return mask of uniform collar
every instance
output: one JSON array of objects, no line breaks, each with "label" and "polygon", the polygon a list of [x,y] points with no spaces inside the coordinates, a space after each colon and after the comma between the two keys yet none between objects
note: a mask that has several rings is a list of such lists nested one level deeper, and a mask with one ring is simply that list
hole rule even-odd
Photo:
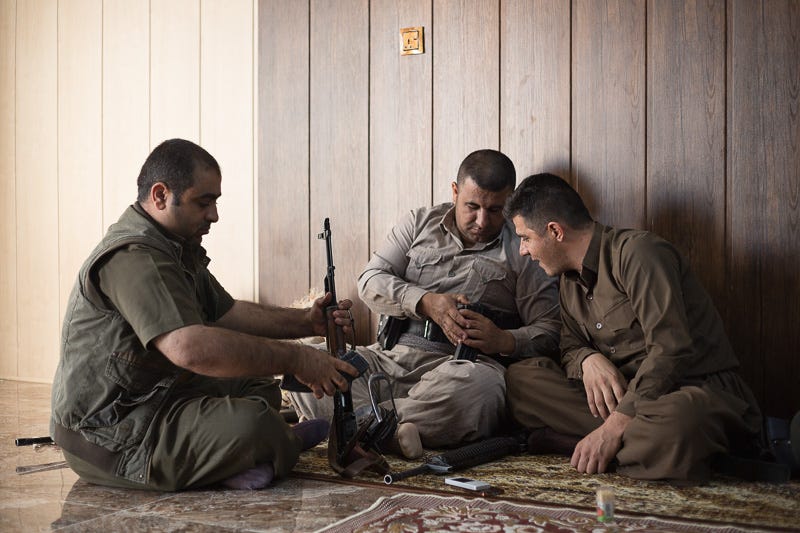
[{"label": "uniform collar", "polygon": [[602,236],[605,227],[597,222],[594,222],[592,237],[582,262],[582,268],[580,273],[574,271],[570,271],[564,274],[566,278],[579,283],[591,291],[596,284],[600,260],[600,252]]},{"label": "uniform collar", "polygon": [[175,249],[182,262],[188,266],[192,266],[196,261],[206,266],[210,261],[205,250],[202,246],[188,245],[185,239],[169,231],[154,219],[141,205],[137,200],[132,206],[133,210],[142,217],[162,234]]}]

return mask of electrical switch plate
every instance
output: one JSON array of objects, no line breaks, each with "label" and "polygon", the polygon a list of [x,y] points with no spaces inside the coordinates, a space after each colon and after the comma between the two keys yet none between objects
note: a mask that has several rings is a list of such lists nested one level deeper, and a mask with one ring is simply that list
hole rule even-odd
[{"label": "electrical switch plate", "polygon": [[424,27],[410,27],[400,29],[401,39],[401,55],[421,54],[424,53]]}]

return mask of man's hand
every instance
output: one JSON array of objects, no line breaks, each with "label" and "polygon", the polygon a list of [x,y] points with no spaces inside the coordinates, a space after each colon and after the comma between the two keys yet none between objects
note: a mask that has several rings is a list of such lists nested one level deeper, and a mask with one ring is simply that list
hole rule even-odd
[{"label": "man's hand", "polygon": [[[332,294],[327,292],[324,296],[314,301],[313,305],[308,311],[313,333],[319,336],[327,336],[328,332],[327,325],[326,308],[331,300]],[[352,306],[352,302],[347,299],[339,301],[337,310],[333,312],[334,320],[337,326],[341,326],[345,335],[351,335],[353,331],[352,326],[352,316],[349,310]]]},{"label": "man's hand", "polygon": [[418,312],[436,322],[450,341],[455,345],[469,337],[464,329],[468,324],[467,319],[460,314],[456,304],[460,303],[467,304],[469,302],[465,296],[461,294],[443,294],[428,292],[420,299],[418,306]]},{"label": "man's hand", "polygon": [[331,356],[326,352],[307,346],[300,346],[295,363],[296,369],[293,373],[297,380],[309,387],[318,399],[325,395],[332,396],[337,388],[342,391],[346,391],[349,385],[347,380],[338,372],[341,370],[357,378],[358,370],[350,364]]},{"label": "man's hand", "polygon": [[585,437],[577,444],[571,459],[571,465],[576,468],[578,472],[591,474],[605,472],[608,465],[620,449],[622,445],[622,434],[632,418],[619,412],[613,412],[601,426]]},{"label": "man's hand", "polygon": [[595,417],[600,416],[605,420],[614,411],[626,392],[627,388],[627,381],[615,365],[600,353],[594,353],[584,359],[582,363],[583,381],[587,396],[587,400],[590,411]]},{"label": "man's hand", "polygon": [[492,320],[477,312],[467,309],[460,309],[459,312],[466,322],[462,329],[467,333],[468,338],[462,341],[465,345],[476,348],[485,354],[489,354],[500,353],[509,354],[513,353],[516,347],[516,342],[513,336],[510,332],[503,330],[496,326]]}]

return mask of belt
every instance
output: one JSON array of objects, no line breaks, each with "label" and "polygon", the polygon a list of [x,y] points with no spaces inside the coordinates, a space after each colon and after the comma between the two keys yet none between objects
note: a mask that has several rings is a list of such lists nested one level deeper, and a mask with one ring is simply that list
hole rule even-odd
[{"label": "belt", "polygon": [[410,319],[406,321],[408,325],[405,333],[421,337],[433,342],[450,344],[449,340],[442,330],[440,326],[430,319],[424,320],[418,320]]}]

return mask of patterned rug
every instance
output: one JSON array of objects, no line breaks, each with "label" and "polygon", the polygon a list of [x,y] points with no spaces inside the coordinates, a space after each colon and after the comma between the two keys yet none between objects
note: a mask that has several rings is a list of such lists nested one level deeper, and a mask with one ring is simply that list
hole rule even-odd
[{"label": "patterned rug", "polygon": [[[617,515],[665,518],[748,527],[779,528],[800,531],[800,481],[779,484],[743,482],[735,479],[718,477],[701,486],[678,486],[662,482],[638,481],[614,474],[583,475],[578,473],[570,466],[567,457],[518,455],[459,471],[459,475],[487,482],[499,492],[491,498],[524,504],[552,504],[594,516],[596,491],[602,485],[614,489]],[[381,476],[367,472],[353,480],[342,479],[328,466],[325,443],[302,454],[294,470],[296,476],[346,483],[385,485]],[[445,484],[442,476],[424,474],[405,479],[390,485],[402,491],[449,495],[478,496]],[[408,462],[389,456],[388,460],[394,473],[418,466],[422,462]]]},{"label": "patterned rug", "polygon": [[726,533],[759,531],[755,529],[712,525],[701,525],[675,520],[631,516],[617,513],[612,523],[599,523],[594,514],[590,512],[545,505],[530,505],[501,501],[489,501],[481,499],[400,493],[391,497],[380,498],[369,508],[319,531],[318,533],[360,533],[393,531],[402,532],[491,532],[495,531],[532,532],[602,532],[606,531],[633,532],[695,532]]}]

